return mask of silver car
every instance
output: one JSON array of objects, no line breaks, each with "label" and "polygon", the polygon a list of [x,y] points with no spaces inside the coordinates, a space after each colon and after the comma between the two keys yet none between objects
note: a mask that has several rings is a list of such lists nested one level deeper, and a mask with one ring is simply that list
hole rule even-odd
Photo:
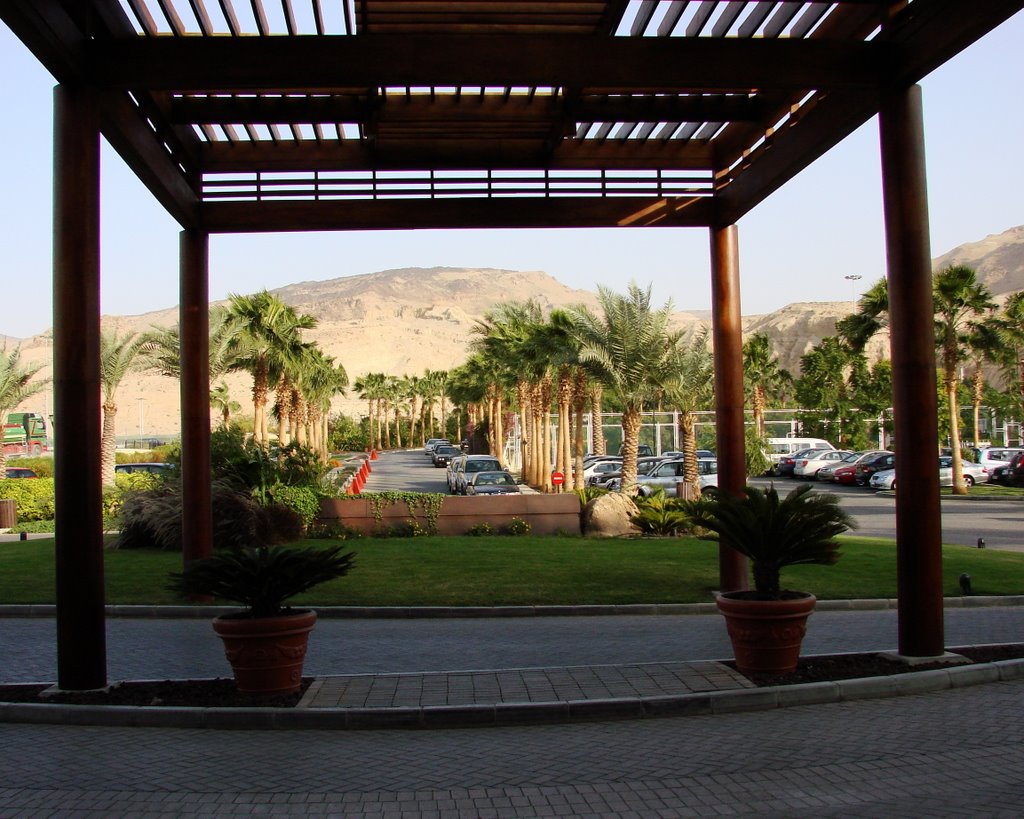
[{"label": "silver car", "polygon": [[[677,493],[677,484],[684,480],[685,463],[682,459],[666,461],[654,468],[649,475],[639,476],[637,480],[638,494],[647,497],[658,489],[663,489],[668,497],[674,497]],[[717,458],[699,458],[697,461],[699,486],[702,491],[709,487],[717,487],[718,483],[717,466]]]}]

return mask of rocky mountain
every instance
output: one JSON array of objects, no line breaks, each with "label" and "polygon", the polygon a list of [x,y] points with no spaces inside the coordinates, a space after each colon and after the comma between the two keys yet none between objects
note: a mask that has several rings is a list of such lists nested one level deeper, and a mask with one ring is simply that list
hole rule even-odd
[{"label": "rocky mountain", "polygon": [[[546,308],[580,303],[596,309],[596,296],[588,291],[570,289],[543,271],[523,271],[439,267],[398,269],[321,281],[305,281],[271,291],[300,312],[314,315],[320,324],[305,335],[346,368],[352,380],[363,373],[417,374],[426,369],[449,369],[465,361],[475,322],[493,305],[513,299],[533,298]],[[798,374],[800,357],[824,337],[835,333],[835,322],[849,312],[850,302],[793,303],[773,312],[744,318],[744,333],[762,332],[769,336],[784,368]],[[128,436],[172,433],[178,429],[178,384],[155,374],[129,374],[118,392],[117,434]],[[1024,288],[1024,230],[1023,226],[956,248],[933,261],[936,270],[951,264],[968,264],[978,269],[981,279],[998,295]],[[104,321],[125,330],[144,331],[154,326],[170,326],[178,320],[176,307],[138,316],[105,316]],[[23,360],[43,362],[49,375],[51,336],[47,333],[21,342]],[[678,312],[674,317],[676,326],[694,330],[711,322],[708,311]],[[235,375],[226,379],[234,397],[246,408],[251,381],[245,375]],[[355,415],[366,410],[358,397],[338,398],[333,409]],[[46,410],[53,402],[46,392],[32,400],[27,409]],[[876,357],[886,355],[886,340],[878,338],[869,352]]]}]

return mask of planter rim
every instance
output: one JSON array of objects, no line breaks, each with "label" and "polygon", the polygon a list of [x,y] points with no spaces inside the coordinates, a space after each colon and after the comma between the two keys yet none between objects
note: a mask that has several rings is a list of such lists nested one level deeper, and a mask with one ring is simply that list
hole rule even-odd
[{"label": "planter rim", "polygon": [[307,619],[311,614],[314,621],[317,617],[316,610],[304,608],[302,609],[294,609],[267,617],[254,617],[248,609],[219,614],[213,618],[213,622],[248,623],[268,622],[284,620]]},{"label": "planter rim", "polygon": [[751,589],[726,592],[722,592],[716,596],[716,600],[722,599],[736,603],[789,603],[807,601],[808,599],[816,601],[816,596],[812,593],[803,591],[783,589],[779,592],[787,597],[758,597],[759,592]]}]

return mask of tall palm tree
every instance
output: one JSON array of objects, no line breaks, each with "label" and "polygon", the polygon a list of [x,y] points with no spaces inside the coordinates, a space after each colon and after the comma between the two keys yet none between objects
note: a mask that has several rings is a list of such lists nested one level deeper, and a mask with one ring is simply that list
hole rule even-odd
[{"label": "tall palm tree", "polygon": [[147,341],[147,337],[131,332],[120,338],[116,330],[102,329],[100,340],[100,378],[103,400],[102,404],[103,416],[101,439],[101,471],[103,485],[113,485],[115,481],[116,418],[117,411],[116,392],[123,378],[141,362],[139,355]]},{"label": "tall palm tree", "polygon": [[971,336],[978,324],[979,317],[992,312],[996,306],[987,288],[977,281],[976,273],[971,267],[956,265],[941,270],[935,277],[933,287],[936,342],[940,351],[949,417],[949,434],[952,451],[953,494],[966,494],[968,490],[964,482],[960,438],[957,388],[959,383],[958,372],[960,365],[967,357]]},{"label": "tall palm tree", "polygon": [[226,382],[222,381],[210,391],[210,400],[211,406],[220,414],[222,421],[222,428],[226,430],[230,425],[231,414],[240,411],[241,405],[231,397],[229,388]]},{"label": "tall palm tree", "polygon": [[[226,307],[219,305],[211,308],[209,312],[209,377],[212,382],[229,371],[237,355],[240,341],[240,328],[236,319]],[[147,342],[143,352],[146,361],[163,375],[180,381],[181,374],[180,353],[180,330],[178,324],[171,327],[154,327],[146,333]]]},{"label": "tall palm tree", "polygon": [[780,397],[791,380],[788,372],[780,367],[777,356],[772,352],[770,339],[765,334],[755,333],[747,339],[742,348],[744,377],[749,392],[754,426],[758,437],[764,437],[765,433],[764,415],[768,400]]},{"label": "tall palm tree", "polygon": [[[6,423],[8,413],[20,404],[39,392],[48,384],[50,379],[39,379],[33,380],[42,368],[43,364],[24,365],[20,362],[20,345],[9,352],[0,350],[0,422]],[[5,467],[6,457],[0,445],[0,472]]]},{"label": "tall palm tree", "polygon": [[603,315],[598,317],[585,307],[577,306],[570,309],[573,336],[578,340],[580,362],[608,388],[615,391],[623,405],[623,460],[622,491],[631,494],[635,491],[639,435],[643,405],[670,379],[681,333],[670,330],[671,302],[656,310],[651,309],[651,287],[643,290],[631,282],[624,297],[602,286],[598,287],[598,299]]},{"label": "tall palm tree", "polygon": [[380,437],[380,424],[375,412],[380,393],[383,388],[385,376],[381,373],[366,373],[355,380],[353,387],[358,393],[360,398],[367,401],[368,413],[368,443],[371,448],[382,449]]},{"label": "tall palm tree", "polygon": [[838,442],[842,446],[849,434],[847,423],[853,410],[852,387],[848,379],[851,374],[857,358],[861,358],[860,353],[855,353],[837,337],[828,336],[801,357],[801,376],[796,383],[796,395],[800,406],[820,412],[826,423],[834,423],[838,431]]},{"label": "tall palm tree", "polygon": [[1024,417],[1024,291],[1018,291],[1009,296],[1002,309],[991,321],[993,327],[999,340],[1000,349],[995,352],[995,358],[1000,368],[1014,415],[1019,418]]},{"label": "tall palm tree", "polygon": [[671,378],[665,382],[664,391],[666,400],[679,411],[679,421],[684,464],[684,479],[691,487],[695,498],[700,493],[698,466],[696,452],[696,412],[706,408],[712,403],[714,394],[714,359],[709,346],[709,331],[705,328],[690,338],[689,343],[681,344],[676,349],[677,360],[671,369]]},{"label": "tall palm tree", "polygon": [[314,328],[317,323],[315,317],[301,314],[265,290],[250,296],[231,295],[229,310],[240,326],[240,354],[231,368],[249,371],[253,377],[254,439],[265,447],[269,441],[266,407],[269,390],[276,384],[289,357],[302,345],[301,330]]}]

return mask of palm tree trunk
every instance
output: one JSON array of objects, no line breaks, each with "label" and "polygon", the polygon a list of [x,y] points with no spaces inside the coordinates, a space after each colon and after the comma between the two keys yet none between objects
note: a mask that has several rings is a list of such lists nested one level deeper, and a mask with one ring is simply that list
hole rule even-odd
[{"label": "palm tree trunk", "polygon": [[973,426],[973,444],[976,448],[980,446],[980,420],[981,406],[983,398],[983,376],[980,363],[975,369],[972,379]]},{"label": "palm tree trunk", "polygon": [[550,412],[552,400],[552,386],[550,376],[545,376],[541,381],[542,437],[542,467],[541,484],[545,493],[550,493],[552,488],[551,479],[552,466],[551,459],[552,450]]},{"label": "palm tree trunk", "polygon": [[623,444],[623,452],[621,492],[631,496],[635,494],[637,474],[637,457],[642,416],[639,407],[627,407],[622,414]]},{"label": "palm tree trunk", "polygon": [[766,403],[765,394],[763,389],[759,384],[753,386],[752,405],[752,412],[754,424],[758,437],[764,437],[765,433],[764,424],[764,414]]},{"label": "palm tree trunk", "polygon": [[577,368],[575,377],[573,398],[574,416],[574,489],[583,489],[583,461],[584,455],[583,420],[587,391],[587,378],[582,369]]},{"label": "palm tree trunk", "polygon": [[959,425],[959,410],[957,392],[956,362],[947,361],[945,367],[945,373],[947,400],[949,415],[949,426],[952,461],[952,494],[961,495],[966,495],[968,491],[963,478],[963,469]]},{"label": "palm tree trunk", "polygon": [[685,410],[680,413],[679,425],[681,436],[681,445],[684,457],[684,481],[691,487],[692,497],[696,498],[700,495],[699,476],[696,453],[695,416],[691,411]]},{"label": "palm tree trunk", "polygon": [[117,412],[117,405],[112,402],[104,402],[102,406],[103,412],[103,417],[101,439],[101,472],[103,485],[112,487],[115,483],[116,416]]},{"label": "palm tree trunk", "polygon": [[591,393],[591,407],[592,417],[591,442],[592,452],[597,455],[607,455],[607,446],[602,424],[603,405],[602,407],[603,387],[600,383],[593,383]]}]

